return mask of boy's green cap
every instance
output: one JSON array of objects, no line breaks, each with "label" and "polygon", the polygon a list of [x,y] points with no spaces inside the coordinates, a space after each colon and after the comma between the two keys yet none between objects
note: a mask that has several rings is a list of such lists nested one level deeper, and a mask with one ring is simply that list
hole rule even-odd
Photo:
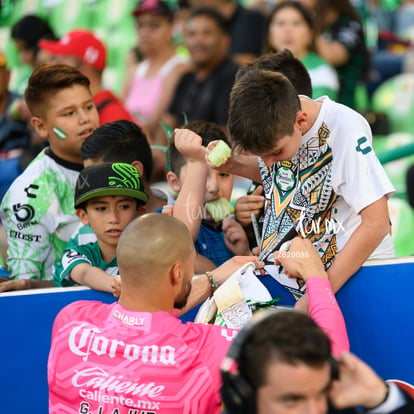
[{"label": "boy's green cap", "polygon": [[83,203],[93,198],[105,196],[127,196],[141,201],[144,203],[148,200],[148,196],[145,191],[139,171],[133,165],[125,163],[115,163],[107,162],[101,164],[88,167],[81,171],[76,183],[74,202],[76,209]]}]

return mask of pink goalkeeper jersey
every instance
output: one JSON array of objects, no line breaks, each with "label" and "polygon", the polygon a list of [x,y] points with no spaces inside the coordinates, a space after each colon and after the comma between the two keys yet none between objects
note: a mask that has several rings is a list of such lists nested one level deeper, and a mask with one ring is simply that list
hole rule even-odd
[{"label": "pink goalkeeper jersey", "polygon": [[219,365],[237,331],[217,326],[188,323],[184,324],[178,319],[166,312],[147,313],[129,311],[117,303],[110,305],[88,301],[79,301],[66,306],[58,315],[53,326],[52,341],[48,364],[49,413],[128,414],[189,413],[198,414],[219,412],[221,400],[219,393],[221,383]]}]

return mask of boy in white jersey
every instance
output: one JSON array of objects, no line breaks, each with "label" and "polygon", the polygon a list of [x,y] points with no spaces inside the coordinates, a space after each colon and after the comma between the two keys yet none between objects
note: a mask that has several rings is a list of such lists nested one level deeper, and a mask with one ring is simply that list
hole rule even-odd
[{"label": "boy in white jersey", "polygon": [[116,255],[116,248],[123,229],[136,217],[144,213],[148,196],[145,191],[141,177],[137,169],[132,164],[108,162],[88,167],[81,171],[76,184],[74,204],[76,209],[76,213],[84,226],[74,238],[70,240],[63,253],[62,259],[55,267],[54,283],[65,286],[77,283],[88,286],[94,289],[110,292],[112,291],[113,276],[118,275],[118,269]]},{"label": "boy in white jersey", "polygon": [[76,69],[66,65],[42,65],[34,70],[25,93],[25,99],[32,115],[32,125],[40,136],[49,141],[49,146],[37,156],[29,166],[13,183],[2,201],[0,215],[7,234],[8,242],[8,254],[7,265],[11,277],[16,280],[4,282],[0,286],[1,290],[10,290],[51,285],[53,264],[60,259],[63,250],[71,235],[80,224],[73,206],[73,199],[75,183],[82,166],[80,151],[81,144],[99,125],[98,115],[89,88],[89,80]]},{"label": "boy in white jersey", "polygon": [[[285,76],[252,66],[238,77],[232,91],[228,124],[234,151],[232,157],[220,170],[245,176],[263,184],[266,199],[261,246],[261,259],[272,261],[283,242],[298,234],[311,240],[317,249],[326,267],[335,292],[353,275],[368,258],[379,257],[384,258],[393,256],[387,201],[394,189],[379,162],[372,148],[372,135],[368,124],[362,116],[349,108],[331,101],[326,96],[315,101],[299,95]],[[298,298],[305,292],[305,285],[288,277],[277,269],[269,267],[268,271]],[[305,296],[297,302],[297,306],[306,309],[307,305]]]}]

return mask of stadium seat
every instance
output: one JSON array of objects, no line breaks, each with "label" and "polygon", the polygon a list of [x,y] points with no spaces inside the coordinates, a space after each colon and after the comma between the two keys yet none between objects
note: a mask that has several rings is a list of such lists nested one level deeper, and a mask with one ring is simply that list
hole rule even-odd
[{"label": "stadium seat", "polygon": [[70,1],[62,1],[56,2],[57,4],[49,10],[48,16],[48,20],[51,26],[58,37],[62,36],[71,30],[77,28],[90,28],[95,5],[87,0],[72,0]]},{"label": "stadium seat", "polygon": [[102,39],[107,49],[107,66],[104,73],[104,85],[116,93],[120,93],[125,75],[127,56],[129,50],[135,46],[137,42],[134,19],[131,13],[136,3],[129,0],[118,0],[115,8],[112,0],[97,0],[94,13],[92,17],[92,28],[98,37]]},{"label": "stadium seat", "polygon": [[372,98],[372,108],[374,112],[387,114],[390,124],[391,132],[403,132],[414,133],[414,73],[405,73],[393,77],[383,82],[374,92]]},{"label": "stadium seat", "polygon": [[96,0],[94,8],[93,20],[91,23],[93,29],[108,29],[114,26],[120,28],[124,25],[125,21],[129,19],[133,20],[131,13],[135,6],[136,2],[129,0],[116,0],[116,6],[112,0]]},{"label": "stadium seat", "polygon": [[399,257],[410,256],[414,255],[414,239],[412,236],[414,228],[414,211],[408,203],[408,202],[400,198],[391,197],[388,202],[391,224],[392,222],[392,237],[396,256]]},{"label": "stadium seat", "polygon": [[[406,199],[406,173],[408,169],[414,162],[414,154],[391,162],[383,164],[384,168],[388,175],[396,190],[396,196]],[[409,144],[414,142],[414,135],[407,133],[394,133],[383,137],[375,137],[373,140],[373,146],[378,156],[389,150]]]},{"label": "stadium seat", "polygon": [[29,14],[35,14],[40,17],[45,18],[47,17],[46,0],[18,0],[13,2],[13,8],[10,17],[10,26],[14,24],[18,20],[22,17]]}]

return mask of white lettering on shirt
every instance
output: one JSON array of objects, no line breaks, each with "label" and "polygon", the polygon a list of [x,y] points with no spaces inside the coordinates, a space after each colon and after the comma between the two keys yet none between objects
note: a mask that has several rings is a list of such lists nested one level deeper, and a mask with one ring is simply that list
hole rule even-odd
[{"label": "white lettering on shirt", "polygon": [[163,346],[151,345],[140,346],[135,344],[128,344],[122,341],[115,339],[109,339],[101,335],[97,335],[102,332],[97,327],[90,327],[85,323],[72,329],[70,333],[68,342],[70,350],[76,355],[82,356],[83,361],[87,361],[90,355],[93,354],[100,356],[108,355],[111,359],[116,356],[120,356],[131,361],[139,360],[145,364],[155,364],[160,363],[164,365],[176,365],[175,354],[175,348],[167,345]]}]

